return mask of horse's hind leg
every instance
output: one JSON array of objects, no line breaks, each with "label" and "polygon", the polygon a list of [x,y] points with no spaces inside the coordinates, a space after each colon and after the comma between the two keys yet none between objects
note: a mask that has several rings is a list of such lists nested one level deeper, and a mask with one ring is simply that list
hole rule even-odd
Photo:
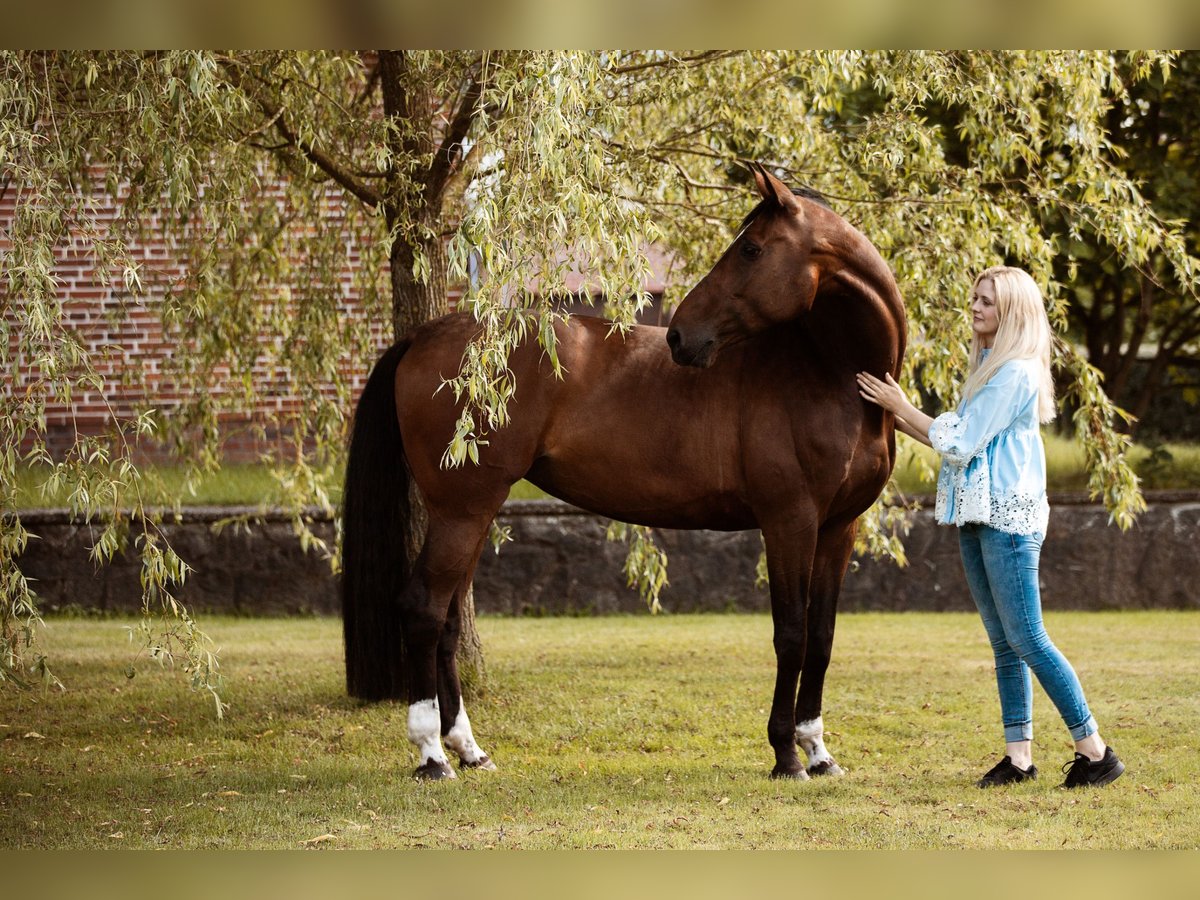
[{"label": "horse's hind leg", "polygon": [[849,523],[828,524],[822,530],[818,543],[811,580],[806,649],[796,708],[796,740],[808,759],[807,773],[811,776],[826,775],[842,775],[843,771],[826,748],[823,739],[822,697],[825,675],[831,658],[838,597],[853,547],[856,520]]},{"label": "horse's hind leg", "polygon": [[[401,596],[403,632],[408,664],[408,687],[410,704],[408,714],[408,736],[420,754],[420,764],[415,773],[417,777],[435,779],[455,777],[442,748],[443,716],[440,703],[439,674],[443,636],[456,591],[470,576],[491,516],[447,521],[431,513],[429,529],[411,581]],[[454,615],[454,641],[457,645],[458,616]]]},{"label": "horse's hind leg", "polygon": [[438,694],[441,717],[441,729],[444,742],[459,758],[463,768],[495,770],[496,766],[476,742],[462,698],[457,662],[462,620],[462,613],[473,578],[474,569],[485,542],[481,540],[470,569],[454,594],[438,648]]}]

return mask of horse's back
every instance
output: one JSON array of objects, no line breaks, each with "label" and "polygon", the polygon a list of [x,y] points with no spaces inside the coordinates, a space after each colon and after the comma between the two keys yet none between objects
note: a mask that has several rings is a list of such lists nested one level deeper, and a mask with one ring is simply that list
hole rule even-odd
[{"label": "horse's back", "polygon": [[477,495],[485,507],[498,491],[525,477],[554,496],[611,518],[670,527],[748,528],[755,524],[739,498],[740,474],[736,470],[736,399],[729,373],[700,371],[677,366],[671,360],[663,328],[639,325],[623,333],[598,317],[577,316],[556,324],[558,373],[538,341],[531,336],[516,347],[507,361],[516,387],[509,405],[510,422],[481,434],[480,461],[447,471],[440,464],[464,405],[442,382],[460,371],[465,346],[479,334],[479,325],[469,314],[452,314],[416,328],[396,373],[396,402],[408,464],[428,501],[454,506],[471,503]]}]

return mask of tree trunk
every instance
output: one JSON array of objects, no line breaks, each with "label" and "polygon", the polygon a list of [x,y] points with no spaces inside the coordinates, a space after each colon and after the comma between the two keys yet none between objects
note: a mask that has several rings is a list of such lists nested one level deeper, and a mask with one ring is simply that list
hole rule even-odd
[{"label": "tree trunk", "polygon": [[[392,308],[394,333],[397,340],[417,326],[449,312],[446,271],[447,265],[446,251],[442,241],[438,238],[423,242],[418,248],[411,247],[403,238],[398,238],[392,248],[390,255],[390,274],[392,289]],[[422,281],[413,273],[418,253],[423,257],[428,269],[428,276]]]},{"label": "tree trunk", "polygon": [[1166,372],[1172,358],[1172,353],[1160,343],[1158,352],[1149,367],[1146,373],[1144,382],[1129,410],[1135,419],[1129,430],[1130,435],[1136,437],[1142,420],[1145,416],[1151,402],[1162,386]]},{"label": "tree trunk", "polygon": [[1147,275],[1143,274],[1139,276],[1140,297],[1138,311],[1128,338],[1128,347],[1124,355],[1118,359],[1114,370],[1110,376],[1106,373],[1107,392],[1114,401],[1118,402],[1125,392],[1130,377],[1138,359],[1141,343],[1145,338],[1151,318],[1154,298],[1153,284]]},{"label": "tree trunk", "polygon": [[[391,253],[392,311],[396,340],[421,323],[449,312],[446,284],[446,258],[444,245],[438,237],[419,249],[428,262],[429,277],[423,282],[413,276],[413,266],[417,251],[398,240]],[[476,628],[473,587],[469,587],[465,597],[461,614],[462,628],[458,656],[459,673],[465,697],[469,700],[478,696],[486,686],[486,673],[481,641]],[[410,486],[413,515],[406,541],[406,549],[410,562],[415,560],[423,544],[428,522],[422,496],[413,482]],[[445,436],[448,444],[451,435]]]},{"label": "tree trunk", "polygon": [[[439,190],[426,190],[419,197],[393,186],[385,206],[386,222],[395,236],[390,253],[393,332],[397,340],[419,325],[449,312],[446,247],[441,237],[441,196]],[[421,158],[433,154],[437,138],[432,117],[435,106],[427,88],[409,76],[403,51],[381,51],[379,59],[381,89],[385,115],[406,120],[404,126],[393,131],[398,146],[392,149],[401,158]],[[482,692],[486,681],[482,645],[476,628],[473,587],[466,592],[461,613],[462,628],[458,655],[459,675],[468,700]],[[410,563],[415,560],[423,545],[428,521],[424,503],[415,484],[410,485],[413,514],[405,544]],[[423,276],[414,271],[420,259]]]}]

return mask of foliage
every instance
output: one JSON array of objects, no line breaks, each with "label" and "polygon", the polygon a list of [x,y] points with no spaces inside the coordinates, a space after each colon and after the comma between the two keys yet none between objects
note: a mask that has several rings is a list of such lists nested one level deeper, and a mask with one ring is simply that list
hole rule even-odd
[{"label": "foliage", "polygon": [[[223,466],[219,471],[203,477],[188,496],[191,505],[258,508],[279,506],[280,496],[272,465],[237,464]],[[1177,490],[1200,490],[1200,445],[1174,442],[1136,442],[1127,454],[1143,488]],[[1076,492],[1086,490],[1089,476],[1081,446],[1073,439],[1046,428],[1042,434],[1046,449],[1048,485],[1051,492]],[[936,482],[937,453],[913,441],[903,441],[893,480],[898,499],[931,494]],[[172,466],[141,466],[141,472],[148,487],[146,498],[151,505],[168,507],[186,492],[188,473],[186,465]],[[45,493],[46,471],[21,468],[17,478],[17,507],[21,509],[47,509],[68,507],[67,491]],[[509,500],[546,500],[550,496],[524,479],[511,488]],[[336,505],[340,500],[340,486],[334,485],[329,499]],[[509,539],[502,533],[495,535],[501,545]]]},{"label": "foliage", "polygon": [[654,541],[652,530],[646,526],[632,525],[613,521],[608,527],[605,539],[628,543],[629,550],[623,569],[629,587],[636,588],[642,597],[646,599],[649,610],[653,613],[661,612],[660,596],[662,589],[668,585],[667,574],[667,555]]},{"label": "foliage", "polygon": [[[279,478],[311,502],[327,502],[327,482],[310,470],[303,448],[315,432],[319,462],[338,433],[349,399],[337,366],[346,351],[367,352],[366,326],[338,316],[338,291],[306,273],[344,263],[332,255],[347,231],[364,230],[351,209],[332,223],[321,211],[328,198],[301,181],[270,179],[249,142],[262,117],[221,78],[218,60],[209,54],[116,54],[30,53],[4,56],[0,106],[5,112],[0,140],[4,188],[18,193],[4,266],[4,304],[19,316],[16,352],[4,341],[4,367],[19,391],[5,391],[5,509],[12,509],[13,466],[23,438],[33,436],[27,458],[52,467],[48,489],[66,486],[74,514],[105,523],[93,555],[103,562],[132,540],[143,561],[143,586],[147,628],[139,630],[150,657],[171,660],[179,650],[198,687],[217,693],[219,673],[204,636],[171,593],[188,571],[157,530],[160,513],[147,506],[141,470],[131,462],[136,441],[152,437],[173,443],[191,466],[187,487],[219,465],[219,416],[251,402],[253,365],[281,370],[307,408],[293,430],[293,463]],[[165,416],[151,396],[144,410],[112,409],[111,433],[99,439],[80,434],[64,459],[52,459],[43,439],[45,401],[90,388],[105,395],[105,381],[64,311],[56,290],[55,259],[70,241],[79,241],[94,258],[99,278],[118,280],[119,315],[139,305],[156,305],[179,350],[165,359],[170,378],[187,388],[186,399]],[[186,273],[169,281],[137,254],[141,237],[163,232],[178,249]],[[16,620],[25,630],[37,622],[34,612],[13,620],[14,609],[34,606],[27,584],[18,582],[7,593],[2,609],[6,676],[20,669],[7,638]],[[99,219],[97,198],[108,195],[121,201],[120,215],[110,223]],[[339,386],[332,397],[314,390],[324,382]],[[6,534],[21,533],[19,521],[6,519]],[[5,552],[0,564],[16,572],[12,553]],[[305,303],[292,303],[291,288],[302,289]],[[364,254],[377,243],[363,234]],[[145,373],[128,369],[124,377],[135,380]],[[161,627],[148,627],[161,614]]]},{"label": "foliage", "polygon": [[53,621],[64,677],[78,687],[49,704],[32,695],[0,695],[0,748],[7,768],[0,800],[0,846],[7,848],[299,848],[304,845],[331,848],[999,848],[1194,848],[1200,841],[1200,761],[1186,737],[1199,729],[1200,615],[1196,611],[1048,612],[1048,628],[1079,669],[1103,732],[1130,766],[1124,778],[1101,791],[1063,792],[1057,766],[1071,758],[1071,743],[1046,696],[1035,691],[1037,782],[984,795],[972,783],[1003,752],[990,650],[968,597],[961,613],[843,614],[826,686],[826,742],[849,774],[839,781],[772,782],[766,722],[774,670],[768,615],[685,615],[479,620],[496,686],[469,710],[477,736],[501,769],[493,773],[463,772],[454,784],[415,783],[402,707],[354,704],[344,693],[335,620],[213,620],[208,625],[226,648],[233,713],[217,725],[196,706],[175,704],[173,679],[121,678],[120,620]]},{"label": "foliage", "polygon": [[[131,538],[144,559],[147,612],[181,617],[184,664],[212,689],[211,659],[170,590],[187,572],[160,539],[131,448],[148,436],[174,444],[200,475],[218,466],[221,415],[253,401],[252,367],[265,368],[303,401],[300,413],[281,413],[273,423],[290,441],[277,480],[297,511],[307,502],[328,503],[349,405],[342,363],[370,358],[388,323],[398,330],[435,312],[449,281],[463,280],[481,333],[446,386],[468,402],[456,434],[447,436],[447,464],[471,464],[491,431],[503,426],[514,386],[505,360],[518,334],[536,337],[555,361],[552,323],[575,268],[624,328],[641,302],[648,244],[657,241],[673,250],[667,302],[674,302],[710,266],[751,204],[743,161],[764,160],[789,179],[821,191],[885,253],[907,299],[911,330],[905,376],[943,404],[953,403],[966,352],[965,301],[972,273],[1003,259],[1024,265],[1048,288],[1054,325],[1066,329],[1067,286],[1054,266],[1065,248],[1047,222],[1061,219],[1127,267],[1144,266],[1152,253],[1191,300],[1197,271],[1180,232],[1151,210],[1104,131],[1108,111],[1140,80],[1167,72],[1171,56],[1096,52],[667,53],[663,52],[97,53],[10,52],[0,57],[0,189],[19,192],[3,266],[3,308],[16,316],[15,348],[0,334],[8,380],[0,420],[0,499],[9,510],[22,441],[68,487],[76,512],[104,523],[96,555],[103,559]],[[175,341],[169,369],[185,398],[172,408],[114,409],[112,433],[102,441],[80,436],[65,459],[51,461],[43,440],[45,400],[104,385],[98,362],[86,353],[56,295],[55,260],[70,240],[83,244],[115,286],[125,309],[156,307]],[[1056,350],[1096,492],[1125,526],[1142,506],[1098,373],[1065,341]],[[6,679],[27,670],[38,606],[15,560],[28,534],[8,515],[0,532],[2,670]],[[166,283],[134,249],[147,229],[168,235],[185,264],[185,275]],[[863,546],[896,552],[897,522],[874,513],[864,519]],[[343,314],[343,277],[352,277],[365,303],[362,317]],[[93,200],[119,197],[122,215],[103,222]],[[662,557],[641,540],[642,558],[658,565]],[[346,263],[351,244],[362,254],[356,268]]]},{"label": "foliage", "polygon": [[[1073,280],[1078,287],[1068,308],[1072,333],[1086,344],[1089,360],[1103,373],[1106,392],[1135,416],[1130,429],[1132,433],[1164,387],[1181,394],[1189,407],[1197,403],[1195,372],[1200,370],[1200,307],[1185,281],[1175,277],[1172,254],[1152,245],[1145,259],[1133,265],[1125,258],[1111,254],[1093,236],[1088,222],[1076,222],[1060,213],[1048,216],[1048,226],[1058,233],[1068,250],[1055,265],[1060,278]],[[1178,55],[1170,73],[1154,71],[1147,79],[1138,79],[1122,65],[1117,73],[1125,89],[1116,95],[1105,119],[1109,138],[1122,170],[1135,180],[1157,217],[1177,223],[1188,253],[1194,257],[1200,246],[1194,211],[1200,207],[1200,110],[1195,99],[1200,87],[1200,53],[1189,50]],[[1137,372],[1139,358],[1145,371]]]},{"label": "foliage", "polygon": [[[1143,488],[1160,490],[1200,490],[1200,445],[1177,443],[1137,442],[1128,449],[1127,458]],[[1044,428],[1043,437],[1046,454],[1048,488],[1051,493],[1087,491],[1090,478],[1083,449],[1077,441]],[[935,451],[914,442],[907,442],[897,464],[894,480],[899,489],[906,495],[929,494],[935,488],[938,457]]]}]

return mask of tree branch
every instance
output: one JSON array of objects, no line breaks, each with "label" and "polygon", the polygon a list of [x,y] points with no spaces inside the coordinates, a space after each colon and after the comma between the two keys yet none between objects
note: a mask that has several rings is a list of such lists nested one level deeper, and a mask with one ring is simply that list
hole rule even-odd
[{"label": "tree branch", "polygon": [[283,138],[298,149],[302,154],[346,190],[370,207],[377,207],[382,204],[383,198],[381,194],[357,179],[330,155],[313,146],[299,140],[290,128],[282,114],[282,110],[272,110],[265,101],[260,100],[260,105],[266,114],[278,117],[274,125]]},{"label": "tree branch", "polygon": [[663,59],[650,61],[640,64],[616,67],[612,70],[614,74],[621,75],[672,65],[696,65],[737,55],[737,51],[706,51],[702,53],[686,57],[668,57]]},{"label": "tree branch", "polygon": [[482,82],[476,74],[471,80],[459,104],[452,121],[440,146],[434,155],[426,181],[426,197],[431,199],[440,195],[444,189],[448,181],[464,158],[463,144],[477,111],[482,91]]},{"label": "tree branch", "polygon": [[[246,91],[239,62],[233,58],[222,59],[222,65],[232,85],[252,97],[267,118],[267,123],[244,137],[243,141],[273,124],[287,144],[296,148],[310,161],[351,194],[370,207],[378,207],[382,202],[382,195],[357,179],[350,171],[331,155],[310,144],[300,141],[287,122],[283,107],[269,102],[255,92]],[[284,148],[273,148],[268,151],[279,155],[284,152]]]},{"label": "tree branch", "polygon": [[352,108],[361,106],[371,95],[380,82],[380,64],[377,56],[362,90],[351,104]]}]

